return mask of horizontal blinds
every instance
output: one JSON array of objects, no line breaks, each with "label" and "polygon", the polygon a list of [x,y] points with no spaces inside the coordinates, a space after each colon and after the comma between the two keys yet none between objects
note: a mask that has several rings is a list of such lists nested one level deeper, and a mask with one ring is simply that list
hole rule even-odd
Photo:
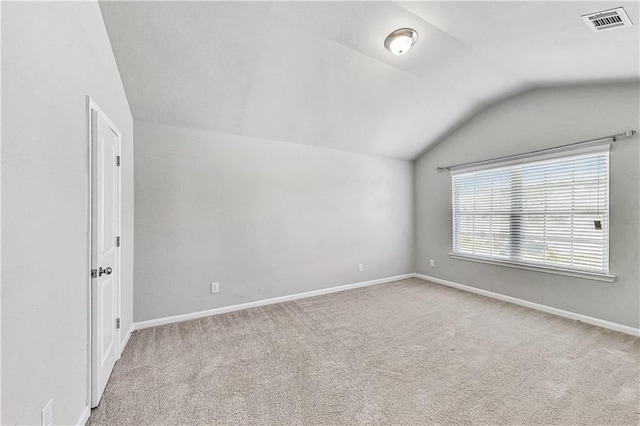
[{"label": "horizontal blinds", "polygon": [[513,261],[528,264],[550,266],[584,271],[608,273],[608,234],[609,230],[608,199],[608,177],[609,153],[607,149],[591,153],[469,172],[452,173],[453,199],[453,253]]}]

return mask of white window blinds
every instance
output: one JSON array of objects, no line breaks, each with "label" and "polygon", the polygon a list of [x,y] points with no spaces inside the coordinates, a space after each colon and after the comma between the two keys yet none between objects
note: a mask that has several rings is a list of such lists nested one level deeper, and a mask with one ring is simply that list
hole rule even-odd
[{"label": "white window blinds", "polygon": [[453,204],[453,250],[455,254],[506,261],[526,265],[608,274],[609,194],[609,145],[598,147],[597,151],[554,158],[500,166],[480,170],[452,172]]}]

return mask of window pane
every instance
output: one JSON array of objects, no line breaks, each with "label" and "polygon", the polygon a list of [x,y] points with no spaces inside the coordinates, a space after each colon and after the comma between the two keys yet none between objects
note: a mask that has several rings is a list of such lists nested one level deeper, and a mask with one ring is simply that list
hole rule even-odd
[{"label": "window pane", "polygon": [[584,270],[608,273],[608,150],[599,152],[483,170],[452,175],[453,201],[453,240],[454,253],[502,259],[529,264],[537,264],[579,270]]}]

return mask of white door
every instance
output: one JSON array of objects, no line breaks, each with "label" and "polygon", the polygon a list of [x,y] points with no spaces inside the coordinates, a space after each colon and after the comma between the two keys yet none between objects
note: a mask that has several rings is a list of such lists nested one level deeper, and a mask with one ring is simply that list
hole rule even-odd
[{"label": "white door", "polygon": [[119,269],[120,187],[119,170],[120,132],[99,109],[91,109],[91,145],[92,191],[91,217],[92,221],[91,232],[91,261],[92,265],[91,294],[92,303],[91,328],[91,403],[93,408],[98,405],[114,366],[120,355],[119,346],[119,279],[120,273]]}]

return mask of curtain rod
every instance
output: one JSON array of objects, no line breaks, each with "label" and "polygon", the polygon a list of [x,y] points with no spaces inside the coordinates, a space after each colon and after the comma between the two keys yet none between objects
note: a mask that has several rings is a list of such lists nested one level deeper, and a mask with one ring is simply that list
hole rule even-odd
[{"label": "curtain rod", "polygon": [[629,130],[622,133],[602,137],[594,139],[571,143],[554,147],[537,150],[519,154],[510,155],[489,159],[457,164],[448,166],[437,167],[437,170],[449,170],[460,167],[477,165],[515,158],[519,158],[523,156],[528,156],[532,154],[535,154],[584,144],[608,139],[612,139],[613,142],[620,138],[625,138],[633,136],[637,132],[634,130]]}]

